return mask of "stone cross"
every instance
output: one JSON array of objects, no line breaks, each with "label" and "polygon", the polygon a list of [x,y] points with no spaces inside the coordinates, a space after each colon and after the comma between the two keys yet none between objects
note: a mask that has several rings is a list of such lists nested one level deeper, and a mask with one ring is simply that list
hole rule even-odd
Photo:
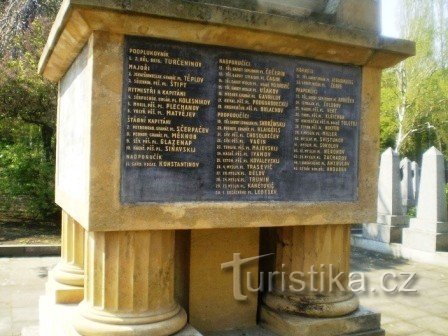
[{"label": "stone cross", "polygon": [[420,250],[431,252],[440,251],[448,251],[448,220],[445,190],[445,166],[444,157],[442,153],[433,146],[423,156],[419,196],[417,208],[417,217],[411,220],[409,229],[405,229],[403,233],[403,245],[410,248]]}]

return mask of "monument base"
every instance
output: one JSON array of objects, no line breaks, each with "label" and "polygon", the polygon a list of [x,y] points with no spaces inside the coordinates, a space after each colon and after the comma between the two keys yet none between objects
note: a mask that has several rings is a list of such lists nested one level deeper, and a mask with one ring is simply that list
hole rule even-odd
[{"label": "monument base", "polygon": [[79,303],[83,300],[84,294],[84,288],[79,286],[74,286],[62,284],[56,281],[53,276],[52,271],[50,271],[48,276],[48,280],[45,287],[46,289],[46,295],[51,298],[54,303],[59,304],[75,304]]},{"label": "monument base", "polygon": [[385,243],[400,243],[402,240],[402,230],[407,226],[401,225],[392,225],[377,223],[369,223],[367,224],[363,224],[363,234],[362,232],[364,238]]},{"label": "monument base", "polygon": [[421,230],[417,230],[414,228],[408,228],[403,230],[403,246],[409,248],[422,251],[431,252],[448,252],[448,233],[437,233]]},{"label": "monument base", "polygon": [[384,336],[385,332],[381,328],[381,317],[379,313],[375,313],[361,307],[356,312],[342,317],[334,318],[313,318],[276,312],[265,306],[261,306],[260,322],[263,327],[279,335],[286,336],[341,336],[345,335],[356,336]]},{"label": "monument base", "polygon": [[445,267],[448,267],[448,252],[427,252],[406,247],[401,244],[395,243],[388,244],[364,238],[358,234],[353,234],[351,237],[351,245],[358,248],[383,254],[390,255],[396,258],[402,258],[411,260],[422,263]]},{"label": "monument base", "polygon": [[392,215],[378,214],[377,219],[377,223],[380,224],[392,226],[407,226],[409,223],[409,218],[405,215]]},{"label": "monument base", "polygon": [[[41,297],[39,303],[39,332],[32,336],[80,336],[74,329],[73,326],[74,318],[77,314],[78,304],[59,304],[55,303],[51,296],[46,295]],[[174,335],[176,336],[203,336],[196,329],[189,325],[188,325],[182,330]],[[27,336],[31,336],[28,332]]]}]

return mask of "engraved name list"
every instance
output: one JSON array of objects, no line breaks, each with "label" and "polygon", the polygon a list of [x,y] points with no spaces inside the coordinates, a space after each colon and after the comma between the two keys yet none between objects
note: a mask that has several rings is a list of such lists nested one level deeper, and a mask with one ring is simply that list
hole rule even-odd
[{"label": "engraved name list", "polygon": [[127,37],[125,48],[122,133],[122,166],[121,199],[125,203],[220,201],[294,201],[298,202],[353,201],[357,200],[358,156],[361,72],[359,67],[326,63],[290,57],[146,38]]}]

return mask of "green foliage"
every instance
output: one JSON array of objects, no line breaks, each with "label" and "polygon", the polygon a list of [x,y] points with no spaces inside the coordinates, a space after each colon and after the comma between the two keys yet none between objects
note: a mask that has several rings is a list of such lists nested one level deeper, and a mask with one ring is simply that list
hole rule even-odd
[{"label": "green foliage", "polygon": [[[46,219],[55,215],[58,210],[54,203],[54,195],[53,191],[54,187],[54,166],[52,162],[46,161],[42,146],[31,141],[27,143],[23,142],[17,142],[0,147],[0,189],[6,200],[1,206],[7,211],[19,198],[21,203],[25,206],[27,213],[37,219]],[[36,137],[31,133],[36,133],[36,127],[33,127],[29,130],[33,141]]]},{"label": "green foliage", "polygon": [[448,209],[448,184],[446,184],[445,187],[446,199],[447,207]]},{"label": "green foliage", "polygon": [[417,211],[416,207],[410,207],[409,209],[408,207],[407,216],[410,218],[415,218],[417,215]]},{"label": "green foliage", "polygon": [[51,128],[54,128],[57,96],[56,95],[57,90],[55,85],[43,79],[37,72],[37,67],[41,50],[43,49],[47,29],[44,21],[37,19],[31,26],[30,31],[17,38],[15,42],[16,50],[20,50],[21,56],[17,58],[5,56],[4,61],[4,65],[0,67],[0,118],[18,119],[28,123]]},{"label": "green foliage", "polygon": [[380,123],[381,127],[380,142],[381,152],[390,147],[394,148],[396,135],[398,131],[398,127],[395,110],[398,103],[396,90],[397,84],[395,73],[392,71],[385,71],[383,74],[383,78],[381,88],[381,106]]},{"label": "green foliage", "polygon": [[54,201],[55,129],[57,92],[57,87],[42,78],[37,72],[37,65],[52,22],[61,0],[18,0],[16,1],[4,1],[0,11],[0,20],[11,24],[0,26],[0,60],[0,195],[7,200],[1,206],[8,208],[17,203],[21,203],[28,214],[38,219],[46,219],[54,215],[57,211]]},{"label": "green foliage", "polygon": [[392,147],[403,156],[419,161],[424,151],[433,146],[438,147],[448,158],[448,69],[446,60],[448,40],[448,2],[441,0],[430,1],[422,0],[403,0],[400,16],[402,20],[401,25],[402,37],[416,42],[417,50],[416,56],[410,58],[393,69],[384,72],[382,85],[381,122],[381,149]]}]

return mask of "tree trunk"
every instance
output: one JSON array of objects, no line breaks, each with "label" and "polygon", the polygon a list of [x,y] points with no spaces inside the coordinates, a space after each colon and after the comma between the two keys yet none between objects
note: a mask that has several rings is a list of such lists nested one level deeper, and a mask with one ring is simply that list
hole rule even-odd
[{"label": "tree trunk", "polygon": [[54,128],[47,125],[42,125],[41,128],[41,134],[43,146],[44,151],[46,160],[50,162],[53,162],[54,156],[52,141],[54,133],[55,133]]}]

